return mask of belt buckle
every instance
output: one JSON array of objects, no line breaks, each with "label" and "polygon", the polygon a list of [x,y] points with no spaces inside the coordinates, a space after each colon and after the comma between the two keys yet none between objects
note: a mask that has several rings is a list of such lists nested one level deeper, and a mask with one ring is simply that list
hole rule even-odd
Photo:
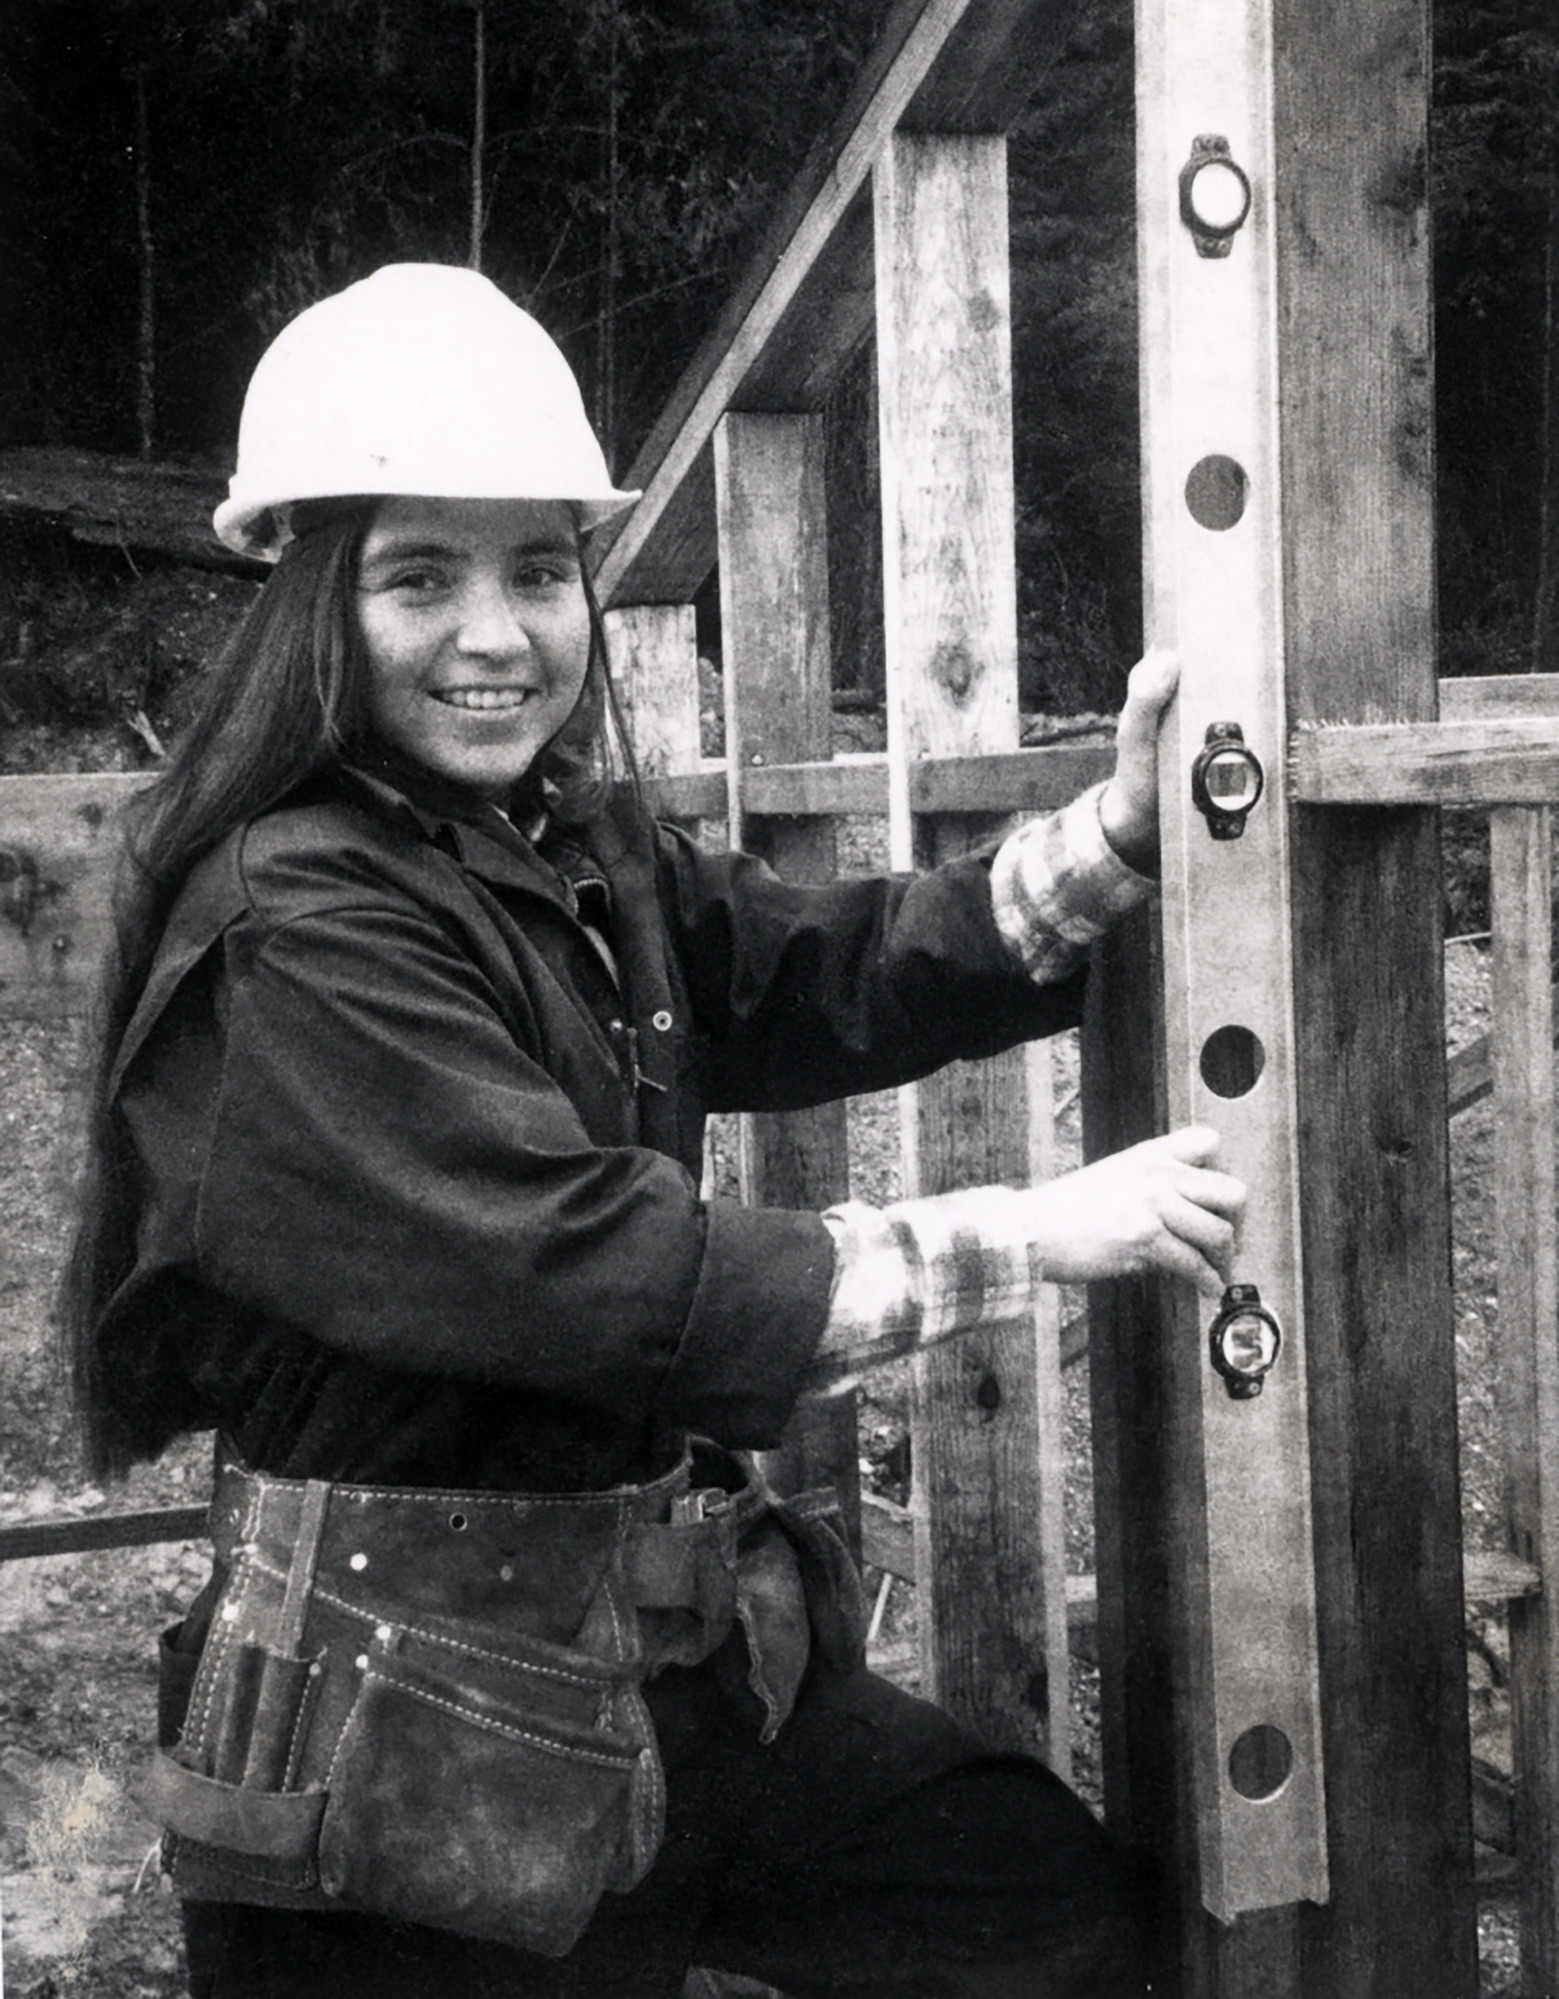
[{"label": "belt buckle", "polygon": [[698,1488],[672,1498],[671,1507],[671,1525],[682,1526],[698,1524],[724,1510],[731,1502],[731,1495],[719,1488]]}]

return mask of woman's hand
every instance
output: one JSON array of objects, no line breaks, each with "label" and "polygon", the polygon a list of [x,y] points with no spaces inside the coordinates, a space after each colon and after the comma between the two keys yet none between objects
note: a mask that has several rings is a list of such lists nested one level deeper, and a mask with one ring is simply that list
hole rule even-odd
[{"label": "woman's hand", "polygon": [[1191,1280],[1207,1296],[1218,1297],[1229,1280],[1247,1189],[1240,1180],[1215,1168],[1219,1136],[1206,1127],[1187,1127],[1127,1149],[1022,1193],[1029,1242],[1040,1250],[1046,1279],[1064,1284],[1136,1274],[1162,1273]]},{"label": "woman's hand", "polygon": [[1100,799],[1100,820],[1107,839],[1121,859],[1142,872],[1152,872],[1158,853],[1158,738],[1163,719],[1178,686],[1180,663],[1178,653],[1158,648],[1146,654],[1129,674],[1126,699],[1117,727],[1115,770]]}]

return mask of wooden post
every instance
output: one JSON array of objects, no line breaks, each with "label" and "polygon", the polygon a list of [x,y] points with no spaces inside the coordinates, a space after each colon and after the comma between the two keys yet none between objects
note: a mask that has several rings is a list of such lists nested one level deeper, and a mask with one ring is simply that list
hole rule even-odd
[{"label": "wooden post", "polygon": [[619,606],[604,612],[616,688],[633,740],[636,757],[644,776],[675,775],[697,770],[701,758],[696,634],[693,605],[652,605]]},{"label": "wooden post", "polygon": [[1547,807],[1497,809],[1491,816],[1492,1011],[1500,1388],[1509,1548],[1521,1561],[1536,1565],[1544,1580],[1542,1593],[1510,1602],[1511,1683],[1516,1838],[1521,1894],[1521,1993],[1537,1995],[1559,1988],[1559,1614],[1552,1599],[1559,1571],[1559,1253],[1555,1224],[1551,814]]},{"label": "wooden post", "polygon": [[[1295,814],[1293,898],[1306,1295],[1310,1349],[1313,1494],[1332,1900],[1304,1922],[1304,1992],[1410,1996],[1477,1989],[1449,1218],[1438,821],[1429,810],[1300,810]],[[1274,0],[1281,424],[1288,527],[1284,611],[1292,720],[1429,720],[1437,702],[1427,152],[1429,57],[1425,0]]]},{"label": "wooden post", "polygon": [[[827,758],[831,753],[828,593],[822,418],[782,415],[727,415],[714,432],[730,836],[795,881],[828,881],[836,872],[834,825],[827,819],[760,819],[744,811],[742,773],[767,764]],[[747,1117],[741,1120],[741,1175],[744,1198],[763,1205],[819,1208],[848,1195],[847,1114],[843,1103],[798,1112]],[[843,1396],[800,1406],[782,1451],[768,1456],[765,1469],[781,1491],[833,1484],[858,1547],[860,1500],[856,1399]]]},{"label": "wooden post", "polygon": [[[909,767],[925,754],[1009,750],[1018,729],[1005,152],[1001,139],[897,136],[885,150],[874,177],[891,843],[896,866],[935,862],[998,830],[987,817],[911,820]],[[1066,1768],[1067,1688],[1062,1550],[1047,1481],[1061,1477],[1059,1439],[1049,1434],[1058,1398],[1041,1390],[1035,1326],[1030,1322],[926,1356],[916,1369],[913,1439],[917,1583],[927,1600],[924,1688],[1000,1747],[1038,1749]],[[905,1096],[906,1185],[917,1192],[1027,1178],[1031,1150],[1022,1052],[989,1064],[959,1065]]]}]

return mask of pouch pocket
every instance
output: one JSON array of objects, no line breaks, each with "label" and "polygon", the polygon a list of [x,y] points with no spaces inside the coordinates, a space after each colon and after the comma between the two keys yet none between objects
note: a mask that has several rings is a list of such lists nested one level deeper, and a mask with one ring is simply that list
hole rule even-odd
[{"label": "pouch pocket", "polygon": [[259,1644],[234,1645],[218,1688],[214,1714],[208,1731],[210,1775],[263,1792],[290,1790],[293,1786],[293,1765],[307,1726],[308,1713],[321,1669],[316,1659],[283,1656]]},{"label": "pouch pocket", "polygon": [[578,1726],[568,1715],[580,1707],[632,1724],[643,1705],[635,1690],[608,1679],[525,1667],[492,1654],[447,1665],[436,1657],[386,1649],[370,1656],[332,1767],[319,1839],[319,1885],[344,1906],[364,1907],[558,1957],[572,1948],[606,1887],[625,1888],[641,1877],[658,1842],[661,1803],[655,1751],[648,1741],[609,1725]]},{"label": "pouch pocket", "polygon": [[[298,1768],[323,1676],[320,1660],[283,1656],[260,1644],[241,1643],[228,1648],[208,1692],[200,1745],[163,1743],[145,1783],[146,1803],[173,1838],[164,1855],[177,1887],[186,1895],[273,1899],[312,1889],[316,1885],[315,1841],[324,1795],[298,1789]],[[187,1704],[188,1687],[178,1690]]]}]

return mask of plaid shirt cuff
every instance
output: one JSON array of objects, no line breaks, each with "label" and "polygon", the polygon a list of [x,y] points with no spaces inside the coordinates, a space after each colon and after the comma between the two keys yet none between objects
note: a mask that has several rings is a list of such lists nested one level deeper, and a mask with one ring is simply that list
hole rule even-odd
[{"label": "plaid shirt cuff", "polygon": [[829,1316],[807,1384],[812,1391],[839,1392],[852,1385],[860,1370],[927,1348],[955,1335],[1010,1323],[1030,1312],[1042,1273],[1015,1212],[1016,1195],[1004,1187],[983,1187],[898,1203],[882,1209],[847,1201],[822,1215],[835,1240],[835,1275]]},{"label": "plaid shirt cuff", "polygon": [[1006,943],[1036,983],[1047,984],[1066,978],[1077,968],[1095,939],[1151,892],[1154,884],[1122,861],[1106,839],[1099,817],[1100,783],[1057,812],[1032,820],[1003,842],[994,859],[991,877],[994,918]]}]

